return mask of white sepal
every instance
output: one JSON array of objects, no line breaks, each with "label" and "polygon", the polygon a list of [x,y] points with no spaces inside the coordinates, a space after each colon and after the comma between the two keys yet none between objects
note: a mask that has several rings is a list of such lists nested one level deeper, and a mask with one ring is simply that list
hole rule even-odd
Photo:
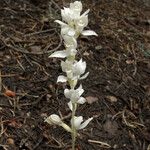
[{"label": "white sepal", "polygon": [[57,51],[51,54],[49,57],[52,57],[63,58],[67,57],[67,54],[65,50],[63,51]]},{"label": "white sepal", "polygon": [[61,25],[62,26],[67,26],[67,24],[59,20],[57,20],[53,21]]},{"label": "white sepal", "polygon": [[63,20],[68,23],[71,21],[72,21],[72,17],[71,17],[73,13],[70,8],[63,7],[65,8],[63,9],[61,9],[61,13],[62,19]]},{"label": "white sepal", "polygon": [[[93,118],[91,118],[87,119],[84,123],[83,121],[83,117],[82,116],[76,117],[75,115],[74,119],[71,119],[71,124],[78,130],[85,128]],[[83,122],[83,123],[82,124],[82,122]]]},{"label": "white sepal", "polygon": [[79,129],[81,124],[83,120],[83,117],[81,116],[78,117],[74,116],[75,117],[71,119],[71,125],[72,125],[78,130]]},{"label": "white sepal", "polygon": [[89,74],[89,72],[87,72],[87,73],[83,75],[83,76],[79,78],[81,80],[87,78],[87,77]]},{"label": "white sepal", "polygon": [[86,10],[81,16],[81,17],[85,16],[89,13],[90,9]]},{"label": "white sepal", "polygon": [[73,107],[72,102],[71,101],[67,103],[70,110],[72,111]]},{"label": "white sepal", "polygon": [[86,100],[84,97],[80,97],[78,101],[76,102],[79,104],[83,104],[87,101]]},{"label": "white sepal", "polygon": [[74,69],[73,67],[74,74],[78,76],[79,75],[80,76],[81,75],[85,72],[86,66],[86,62],[85,61],[83,62],[81,58],[80,61],[79,61],[74,64]]},{"label": "white sepal", "polygon": [[99,35],[95,32],[91,30],[85,30],[80,33],[85,36],[89,36],[93,35],[97,36]]},{"label": "white sepal", "polygon": [[91,120],[93,120],[93,117],[90,118],[85,121],[85,122],[80,125],[79,129],[83,129],[84,128],[88,125]]}]

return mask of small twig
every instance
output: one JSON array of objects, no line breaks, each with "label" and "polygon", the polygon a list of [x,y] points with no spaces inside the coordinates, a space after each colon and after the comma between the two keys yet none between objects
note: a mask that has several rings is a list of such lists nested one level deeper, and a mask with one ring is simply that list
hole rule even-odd
[{"label": "small twig", "polygon": [[0,148],[1,147],[5,150],[9,150],[6,148],[10,147],[8,145],[4,145],[0,144]]},{"label": "small twig", "polygon": [[[6,77],[11,77],[18,76],[18,74],[0,74],[0,77],[3,77],[1,78]],[[0,82],[1,82],[1,81],[0,80]]]},{"label": "small twig", "polygon": [[150,143],[147,148],[147,150],[150,150]]},{"label": "small twig", "polygon": [[[59,149],[57,148],[63,148],[64,145],[56,139],[54,137],[50,137],[59,145],[49,145],[49,147],[55,148]],[[51,141],[48,141],[49,144],[52,140],[49,140]]]},{"label": "small twig", "polygon": [[23,37],[26,37],[35,35],[43,33],[46,33],[51,31],[55,31],[55,29],[47,29],[49,30],[44,30],[31,33],[23,35],[25,36]]},{"label": "small twig", "polygon": [[90,140],[89,138],[88,142],[98,144],[100,144],[100,147],[105,148],[111,148],[111,145],[108,144],[104,142],[94,140]]},{"label": "small twig", "polygon": [[27,54],[23,54],[23,55],[27,61],[30,65],[30,66],[34,66],[33,65],[29,59],[26,55]]},{"label": "small twig", "polygon": [[132,50],[134,58],[134,69],[133,76],[135,76],[137,72],[137,60],[135,52],[132,46]]},{"label": "small twig", "polygon": [[1,116],[0,123],[1,127],[0,136],[1,137],[4,132],[4,128],[2,118]]},{"label": "small twig", "polygon": [[19,60],[17,58],[17,61],[19,65],[22,69],[24,72],[25,70],[25,69]]},{"label": "small twig", "polygon": [[0,93],[2,90],[2,81],[1,70],[0,71]]},{"label": "small twig", "polygon": [[60,6],[53,0],[51,0],[50,4],[51,3],[52,3],[60,10],[61,10]]}]

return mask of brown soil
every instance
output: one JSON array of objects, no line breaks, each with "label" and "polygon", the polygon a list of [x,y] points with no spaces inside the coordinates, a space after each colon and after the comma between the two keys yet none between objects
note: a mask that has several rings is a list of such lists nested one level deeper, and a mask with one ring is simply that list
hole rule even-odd
[{"label": "brown soil", "polygon": [[[150,150],[150,9],[149,1],[131,0],[87,0],[83,1],[84,9],[90,8],[89,21],[89,28],[97,32],[98,37],[79,37],[79,52],[77,57],[87,61],[87,69],[90,73],[89,77],[83,81],[83,86],[85,90],[84,96],[87,97],[88,103],[79,107],[77,114],[82,115],[86,118],[93,116],[94,118],[87,128],[79,132],[79,136],[76,144],[78,150],[104,150],[108,149],[123,150]],[[69,4],[70,0],[50,0],[48,8],[48,1],[36,0],[0,0],[0,149],[5,150],[69,150],[71,145],[71,139],[70,135],[60,127],[51,126],[44,122],[44,118],[49,115],[55,113],[59,114],[63,117],[65,122],[69,123],[70,117],[70,112],[67,106],[67,101],[63,94],[64,84],[56,84],[57,76],[62,73],[60,66],[60,59],[48,58],[48,55],[54,51],[63,49],[63,44],[60,35],[60,27],[53,21],[60,18],[60,9]]]}]

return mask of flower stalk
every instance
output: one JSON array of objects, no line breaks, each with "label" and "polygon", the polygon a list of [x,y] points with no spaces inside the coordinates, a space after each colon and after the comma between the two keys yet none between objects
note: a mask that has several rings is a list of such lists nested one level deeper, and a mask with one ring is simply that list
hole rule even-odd
[{"label": "flower stalk", "polygon": [[73,105],[72,114],[73,124],[71,125],[72,133],[71,131],[72,141],[72,150],[75,150],[75,145],[77,133],[77,131],[74,125],[74,120],[76,111],[77,105],[75,102]]},{"label": "flower stalk", "polygon": [[87,101],[86,100],[82,95],[84,91],[81,84],[78,88],[76,88],[78,81],[84,79],[88,76],[89,72],[85,73],[86,67],[86,62],[82,60],[82,57],[79,61],[77,60],[76,59],[76,55],[78,51],[77,48],[77,39],[80,35],[81,34],[86,36],[97,35],[94,31],[90,30],[84,30],[84,29],[88,24],[88,17],[89,9],[82,14],[81,15],[82,7],[82,3],[79,1],[75,1],[74,3],[70,3],[70,7],[69,8],[63,7],[65,8],[61,10],[62,21],[58,20],[55,20],[56,23],[60,24],[61,28],[61,35],[63,39],[65,47],[65,50],[57,51],[50,55],[50,57],[65,58],[67,59],[65,61],[61,61],[61,65],[62,71],[67,75],[62,75],[58,76],[57,81],[58,82],[68,82],[70,89],[65,88],[67,89],[64,90],[64,94],[67,99],[69,99],[68,106],[72,112],[71,121],[71,127],[64,123],[58,115],[54,114],[50,115],[45,121],[50,124],[54,124],[62,127],[67,131],[71,133],[72,139],[72,150],[75,150],[75,144],[77,135],[77,131],[86,127],[93,118],[90,118],[83,122],[83,117],[81,116],[76,116],[76,112],[78,104],[83,104]]}]

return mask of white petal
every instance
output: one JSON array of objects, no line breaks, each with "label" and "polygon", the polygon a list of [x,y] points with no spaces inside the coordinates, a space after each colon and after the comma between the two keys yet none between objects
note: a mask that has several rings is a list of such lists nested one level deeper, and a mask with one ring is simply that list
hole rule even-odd
[{"label": "white petal", "polygon": [[82,129],[86,127],[89,123],[92,119],[93,121],[93,117],[92,117],[88,119],[83,123],[82,123],[78,129]]},{"label": "white petal", "polygon": [[67,55],[66,51],[57,51],[53,53],[48,57],[52,57],[63,58],[67,57]]},{"label": "white petal", "polygon": [[97,33],[91,30],[84,30],[84,32],[83,30],[81,34],[85,36],[89,36],[93,35],[98,36]]},{"label": "white petal", "polygon": [[81,16],[81,17],[85,16],[89,13],[90,9],[86,10]]},{"label": "white petal", "polygon": [[71,91],[69,89],[65,89],[64,92],[65,97],[69,99],[70,99],[71,95]]},{"label": "white petal", "polygon": [[84,104],[86,101],[86,99],[84,97],[80,97],[78,101],[76,102],[80,104]]},{"label": "white petal", "polygon": [[81,90],[82,88],[82,84],[80,84],[80,87],[79,85],[78,90]]},{"label": "white petal", "polygon": [[59,77],[58,75],[57,82],[66,82],[67,81],[67,77],[66,77],[62,75],[60,75]]},{"label": "white petal", "polygon": [[85,74],[81,77],[80,76],[80,80],[87,78],[87,77],[89,74],[89,72],[88,72]]},{"label": "white petal", "polygon": [[59,20],[57,20],[53,21],[63,26],[66,26],[67,24]]},{"label": "white petal", "polygon": [[82,121],[83,121],[83,117],[82,116],[76,117],[75,115],[74,119],[71,119],[71,124],[73,124],[76,129],[79,129]]},{"label": "white petal", "polygon": [[69,108],[70,108],[71,112],[73,107],[72,105],[72,102],[71,101],[67,103]]},{"label": "white petal", "polygon": [[50,124],[57,124],[58,125],[62,123],[61,119],[58,115],[54,114],[51,115],[44,121]]}]

